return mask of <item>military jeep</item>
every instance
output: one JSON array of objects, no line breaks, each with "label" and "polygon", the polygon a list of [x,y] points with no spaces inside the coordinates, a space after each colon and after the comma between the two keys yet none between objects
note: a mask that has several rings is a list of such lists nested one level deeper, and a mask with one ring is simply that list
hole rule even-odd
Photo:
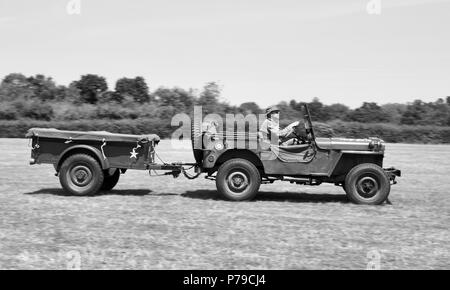
[{"label": "military jeep", "polygon": [[254,198],[260,187],[261,183],[272,183],[276,181],[286,181],[302,185],[319,185],[323,183],[331,183],[342,187],[351,201],[358,204],[380,204],[387,201],[391,185],[396,183],[395,179],[401,175],[401,171],[392,167],[383,169],[383,161],[385,146],[384,141],[376,137],[361,139],[331,138],[316,138],[308,107],[304,104],[302,111],[301,126],[297,126],[293,133],[297,140],[295,145],[283,146],[266,142],[258,132],[244,131],[230,131],[222,130],[213,122],[206,126],[198,122],[192,122],[191,133],[193,151],[197,167],[211,179],[215,180],[218,191],[227,199],[235,201],[249,200]]}]

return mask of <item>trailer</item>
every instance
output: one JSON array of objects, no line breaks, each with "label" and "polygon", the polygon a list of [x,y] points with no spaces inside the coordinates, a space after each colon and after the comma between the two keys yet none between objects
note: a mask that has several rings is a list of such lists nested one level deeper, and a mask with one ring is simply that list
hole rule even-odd
[{"label": "trailer", "polygon": [[[273,183],[277,181],[286,181],[302,185],[319,185],[323,183],[331,183],[342,187],[351,201],[358,204],[380,204],[387,200],[392,184],[397,184],[396,177],[401,176],[401,171],[393,167],[383,168],[383,162],[385,145],[384,141],[376,137],[360,139],[330,138],[316,138],[308,107],[304,104],[302,118],[293,131],[293,136],[297,141],[295,145],[285,146],[267,143],[258,132],[225,132],[214,122],[205,125],[200,122],[191,122],[191,138],[193,154],[195,159],[195,163],[158,163],[155,159],[156,149],[161,139],[156,134],[138,135],[117,134],[106,132],[84,132],[37,128],[31,128],[25,136],[31,140],[31,155],[30,164],[52,164],[63,188],[72,195],[92,195],[101,190],[111,190],[117,183],[121,175],[128,170],[160,170],[165,171],[164,175],[172,175],[176,178],[181,174],[192,180],[205,173],[205,178],[215,180],[217,189],[226,199],[236,201],[249,200],[255,197],[262,183]],[[190,174],[186,171],[192,168],[195,172]]]},{"label": "trailer", "polygon": [[69,193],[75,195],[94,195],[100,190],[111,190],[118,183],[120,176],[130,169],[139,170],[161,170],[176,177],[182,172],[185,166],[192,166],[196,164],[188,163],[182,164],[178,163],[166,164],[159,164],[155,162],[155,148],[160,141],[159,136],[154,134],[146,135],[133,135],[94,131],[90,132],[70,131],[42,128],[30,128],[25,136],[30,139],[31,153],[30,164],[53,164],[54,168],[62,186]]}]

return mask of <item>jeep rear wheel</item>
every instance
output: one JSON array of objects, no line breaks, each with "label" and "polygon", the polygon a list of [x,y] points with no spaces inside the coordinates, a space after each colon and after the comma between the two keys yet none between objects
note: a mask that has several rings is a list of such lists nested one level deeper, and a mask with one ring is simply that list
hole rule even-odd
[{"label": "jeep rear wheel", "polygon": [[382,168],[377,165],[368,163],[355,166],[347,175],[345,181],[345,189],[348,197],[353,203],[360,204],[377,205],[382,203],[387,199],[390,192],[390,180]]},{"label": "jeep rear wheel", "polygon": [[81,196],[88,195],[92,195],[98,192],[102,185],[104,180],[104,174],[100,165],[95,158],[86,154],[75,154],[65,159],[61,166],[59,174],[60,183],[65,190],[71,194]]},{"label": "jeep rear wheel", "polygon": [[218,191],[227,199],[235,201],[240,201],[253,199],[258,192],[261,182],[261,177],[259,172],[255,165],[249,161],[244,159],[231,159],[220,166],[216,178],[216,186]]}]

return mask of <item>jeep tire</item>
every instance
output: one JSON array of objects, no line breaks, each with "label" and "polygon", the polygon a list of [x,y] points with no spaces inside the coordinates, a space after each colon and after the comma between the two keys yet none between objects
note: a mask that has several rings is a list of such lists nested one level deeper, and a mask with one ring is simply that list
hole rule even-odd
[{"label": "jeep tire", "polygon": [[235,158],[227,161],[220,166],[216,178],[216,186],[219,193],[228,200],[237,201],[250,200],[254,198],[258,191],[261,183],[261,178],[260,173],[253,163],[245,159]]},{"label": "jeep tire", "polygon": [[369,163],[364,163],[356,166],[350,170],[345,179],[345,185],[344,187],[348,197],[351,201],[357,204],[378,205],[382,203],[387,199],[390,192],[390,182],[389,178],[382,168],[377,165]]}]

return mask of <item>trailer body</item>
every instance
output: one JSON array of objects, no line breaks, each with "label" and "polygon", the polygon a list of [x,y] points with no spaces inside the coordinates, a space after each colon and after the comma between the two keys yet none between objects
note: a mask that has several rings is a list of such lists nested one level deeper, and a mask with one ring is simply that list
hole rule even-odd
[{"label": "trailer body", "polygon": [[53,164],[56,170],[59,171],[61,165],[67,157],[76,153],[85,153],[93,156],[100,164],[103,170],[112,168],[131,169],[139,169],[143,170],[148,169],[149,165],[155,163],[154,158],[154,148],[160,141],[159,136],[154,134],[146,135],[139,135],[117,134],[101,131],[82,132],[78,131],[67,131],[54,129],[38,128],[30,128],[26,136],[31,139],[32,150],[31,155],[30,164]]}]

